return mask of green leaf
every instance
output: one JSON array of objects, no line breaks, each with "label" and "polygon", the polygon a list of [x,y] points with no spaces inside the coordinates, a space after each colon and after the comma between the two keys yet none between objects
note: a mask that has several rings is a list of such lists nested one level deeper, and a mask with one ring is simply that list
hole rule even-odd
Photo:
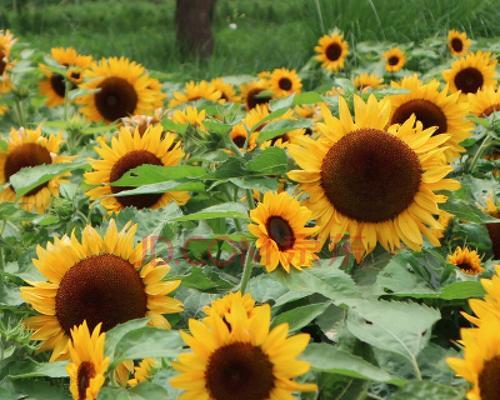
[{"label": "green leaf", "polygon": [[188,221],[205,220],[209,219],[226,218],[231,218],[244,219],[248,220],[248,216],[246,207],[239,203],[231,202],[220,204],[206,208],[198,212],[178,217],[172,220],[177,222]]},{"label": "green leaf", "polygon": [[398,391],[392,398],[392,400],[427,400],[431,399],[462,400],[465,398],[465,392],[463,388],[450,386],[430,381],[412,381],[407,384]]},{"label": "green leaf", "polygon": [[320,103],[324,101],[322,97],[319,93],[310,91],[312,92],[304,92],[300,94],[296,94],[279,99],[271,102],[270,107],[272,111],[283,109],[287,109],[295,105],[310,104]]},{"label": "green leaf", "polygon": [[246,163],[245,168],[249,171],[254,173],[265,174],[282,174],[287,172],[288,159],[284,150],[280,148],[271,147],[259,153]]},{"label": "green leaf", "polygon": [[197,192],[202,191],[206,188],[202,182],[184,182],[169,181],[165,182],[144,185],[128,190],[124,190],[117,193],[104,196],[105,197],[120,197],[144,194],[154,194],[165,193],[175,191],[188,191]]},{"label": "green leaf", "polygon": [[116,349],[117,345],[123,338],[127,334],[132,331],[137,330],[146,326],[149,320],[148,318],[144,318],[140,319],[136,319],[119,324],[107,332],[106,333],[105,350],[105,354],[109,356],[114,356]]},{"label": "green leaf", "polygon": [[231,129],[233,125],[223,123],[215,120],[207,120],[203,122],[205,126],[210,133],[213,133],[221,135],[227,134]]},{"label": "green leaf", "polygon": [[329,302],[323,302],[325,303],[310,304],[303,306],[298,307],[282,313],[276,316],[273,320],[273,327],[283,323],[288,323],[290,332],[294,332],[302,328],[307,325],[324,312],[328,308],[331,303]]},{"label": "green leaf", "polygon": [[133,388],[115,387],[105,387],[99,392],[98,400],[140,400],[163,399],[167,399],[169,394],[166,388],[154,383],[146,382]]},{"label": "green leaf", "polygon": [[372,364],[360,357],[339,349],[335,346],[324,343],[314,343],[309,345],[301,358],[311,363],[312,370],[326,373],[346,376],[354,378],[379,382],[390,383],[397,385],[403,384],[404,380],[393,376],[384,370]]},{"label": "green leaf", "polygon": [[169,119],[168,118],[164,118],[161,123],[163,127],[165,130],[170,131],[181,134],[181,135],[184,134],[189,126],[189,124],[181,124],[175,123]]},{"label": "green leaf", "polygon": [[257,140],[258,143],[262,143],[266,141],[282,135],[288,132],[296,129],[307,128],[311,128],[311,121],[307,119],[298,120],[286,119],[284,120],[279,120],[271,122],[268,124],[261,130]]},{"label": "green leaf", "polygon": [[182,179],[193,179],[198,178],[206,174],[206,170],[201,167],[181,165],[179,166],[167,166],[149,165],[145,164],[128,171],[121,177],[117,181],[113,182],[113,186],[130,186],[135,187],[148,184],[160,183],[167,181],[174,181]]},{"label": "green leaf", "polygon": [[20,374],[10,375],[8,376],[12,379],[19,379],[34,378],[43,377],[58,378],[67,377],[66,367],[68,363],[67,361],[56,361],[58,362],[42,363],[38,363],[33,366],[33,368],[26,372]]},{"label": "green leaf", "polygon": [[442,288],[441,292],[439,297],[445,300],[458,300],[467,299],[475,297],[479,298],[484,296],[485,292],[484,289],[479,281],[458,281],[450,284]]},{"label": "green leaf", "polygon": [[441,206],[441,208],[455,215],[456,218],[466,221],[471,222],[479,223],[483,223],[488,221],[488,217],[480,210],[469,201],[464,200],[456,198],[449,197],[447,202]]}]

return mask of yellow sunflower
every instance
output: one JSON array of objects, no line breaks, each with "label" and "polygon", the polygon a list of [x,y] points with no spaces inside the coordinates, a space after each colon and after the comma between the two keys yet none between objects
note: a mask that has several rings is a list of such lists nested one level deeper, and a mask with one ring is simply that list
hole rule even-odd
[{"label": "yellow sunflower", "polygon": [[254,81],[247,83],[242,84],[240,88],[242,100],[246,106],[247,109],[250,110],[254,108],[258,105],[266,105],[271,99],[270,89],[268,81],[260,79],[261,80]]},{"label": "yellow sunflower", "polygon": [[103,331],[107,331],[120,323],[137,318],[148,317],[151,325],[167,329],[171,326],[162,314],[182,312],[182,302],[167,296],[181,284],[179,280],[167,281],[163,280],[171,268],[160,259],[155,259],[145,264],[142,244],[135,245],[134,238],[138,226],[129,224],[119,232],[113,219],[111,220],[104,237],[89,225],[83,229],[81,241],[74,235],[57,237],[44,248],[37,246],[37,258],[33,260],[34,265],[49,280],[41,282],[28,282],[31,286],[21,288],[21,297],[41,314],[25,319],[26,326],[34,331],[32,339],[42,341],[39,351],[52,350],[51,361],[67,358],[69,337],[71,329],[86,320],[90,329],[94,329],[101,322]]},{"label": "yellow sunflower", "polygon": [[253,315],[249,316],[242,302],[235,302],[227,319],[215,314],[201,321],[189,319],[190,334],[181,332],[183,339],[192,351],[180,355],[173,366],[180,374],[170,380],[173,387],[186,391],[177,398],[183,400],[193,399],[200,400],[222,400],[238,398],[242,400],[272,400],[293,399],[292,392],[317,391],[316,384],[300,384],[293,379],[309,371],[309,363],[295,358],[303,352],[309,341],[309,334],[300,334],[288,337],[288,324],[281,324],[270,330],[271,311],[268,304],[254,309]]},{"label": "yellow sunflower", "polygon": [[469,93],[467,96],[468,103],[470,108],[470,112],[474,115],[481,117],[487,117],[493,113],[493,112],[500,111],[500,92],[498,87],[491,86],[479,90],[475,93]]},{"label": "yellow sunflower", "polygon": [[161,92],[161,88],[154,79],[150,78],[144,67],[123,57],[121,58],[112,57],[108,59],[102,59],[99,63],[95,63],[83,74],[86,82],[81,85],[82,88],[99,91],[84,95],[78,98],[77,102],[81,105],[80,112],[93,121],[113,122],[118,119],[136,114],[150,114],[158,107],[165,95]]},{"label": "yellow sunflower", "polygon": [[383,79],[376,74],[362,73],[354,77],[353,82],[356,89],[361,90],[365,90],[368,88],[376,88],[380,87],[383,83]]},{"label": "yellow sunflower", "polygon": [[174,110],[171,118],[174,123],[183,124],[187,124],[204,132],[206,132],[206,128],[204,124],[206,117],[206,111],[204,110],[199,111],[196,107],[188,106],[182,110]]},{"label": "yellow sunflower", "polygon": [[461,338],[460,342],[464,348],[464,358],[449,358],[446,360],[449,366],[454,370],[457,375],[462,377],[473,386],[467,394],[467,400],[494,400],[498,399],[500,368],[500,336],[498,333],[500,330],[500,319],[490,315],[485,315],[480,327],[471,329],[471,328],[461,330]]},{"label": "yellow sunflower", "polygon": [[246,149],[246,151],[253,151],[256,147],[256,142],[258,135],[257,131],[250,133],[250,138],[248,139],[249,135],[248,130],[242,122],[233,126],[229,134],[231,141],[241,150]]},{"label": "yellow sunflower", "polygon": [[92,63],[92,57],[78,54],[76,50],[72,48],[51,48],[51,57],[60,65],[67,69],[66,77],[62,75],[52,72],[45,64],[40,64],[39,66],[45,77],[38,85],[43,96],[47,97],[46,104],[50,108],[64,103],[66,87],[66,79],[68,79],[72,88],[78,86],[82,81],[83,75],[83,71],[87,69]]},{"label": "yellow sunflower", "polygon": [[[485,224],[488,231],[492,244],[493,254],[495,259],[500,259],[500,223],[492,222]],[[486,199],[486,207],[485,212],[494,218],[499,219],[500,217],[500,206],[496,203],[494,195]]]},{"label": "yellow sunflower", "polygon": [[496,62],[491,58],[490,53],[475,52],[460,58],[453,63],[450,69],[443,71],[443,76],[449,87],[452,92],[460,91],[464,95],[471,93],[475,93],[484,88],[496,85],[495,72]]},{"label": "yellow sunflower", "polygon": [[144,381],[148,380],[151,376],[154,368],[158,366],[158,361],[153,358],[147,358],[141,361],[140,361],[138,365],[134,367],[134,374],[133,378],[129,379],[127,382],[129,386],[133,387]]},{"label": "yellow sunflower", "polygon": [[403,124],[413,113],[422,124],[424,129],[432,127],[437,127],[435,134],[448,134],[450,138],[447,143],[448,149],[444,152],[448,159],[452,160],[465,150],[459,143],[471,136],[472,122],[467,119],[468,107],[466,103],[461,102],[458,93],[449,94],[447,88],[439,91],[439,83],[436,79],[424,85],[415,74],[404,78],[398,83],[392,82],[393,87],[407,90],[409,92],[390,96],[392,108],[390,124]]},{"label": "yellow sunflower", "polygon": [[256,306],[255,301],[249,293],[242,295],[242,293],[238,291],[239,292],[229,293],[222,297],[215,300],[209,305],[205,306],[203,309],[204,313],[209,317],[215,315],[223,319],[228,318],[234,306],[239,303],[242,304],[244,309],[249,317],[253,315]]},{"label": "yellow sunflower", "polygon": [[236,93],[234,87],[230,83],[225,82],[223,78],[217,78],[210,81],[210,83],[215,89],[221,93],[220,97],[220,101],[225,102],[239,102],[239,97]]},{"label": "yellow sunflower", "polygon": [[165,166],[177,166],[185,155],[180,142],[176,142],[176,135],[172,133],[164,133],[161,125],[153,125],[147,129],[142,136],[138,130],[132,131],[123,126],[108,146],[104,138],[98,138],[98,145],[95,149],[102,159],[91,159],[90,161],[93,171],[84,174],[87,183],[98,186],[88,191],[87,195],[93,200],[100,199],[102,205],[110,212],[118,212],[129,205],[138,208],[160,208],[173,201],[183,206],[189,200],[189,194],[185,192],[169,192],[161,194],[147,194],[116,197],[112,195],[132,188],[115,186],[111,184],[119,179],[129,170],[145,164]]},{"label": "yellow sunflower", "polygon": [[329,35],[325,35],[320,38],[318,44],[315,48],[316,55],[315,59],[321,63],[322,68],[334,72],[343,69],[346,58],[349,52],[349,46],[346,40],[344,39],[342,34],[336,33]]},{"label": "yellow sunflower", "polygon": [[453,56],[460,56],[464,55],[468,52],[472,42],[468,38],[466,32],[460,32],[456,30],[450,30],[448,33],[448,47]]},{"label": "yellow sunflower", "polygon": [[178,91],[173,93],[173,99],[171,99],[169,103],[169,107],[175,107],[185,103],[199,100],[204,99],[216,102],[222,97],[222,92],[216,88],[216,87],[213,83],[205,81],[197,82],[191,81],[187,83],[186,82],[183,93]]},{"label": "yellow sunflower", "polygon": [[71,328],[71,340],[68,344],[70,362],[67,367],[67,371],[70,378],[70,391],[74,400],[95,400],[105,380],[105,375],[110,363],[110,357],[104,357],[105,333],[100,333],[101,323],[97,324],[91,335],[85,320],[81,325]]},{"label": "yellow sunflower", "polygon": [[9,92],[12,86],[8,73],[11,69],[13,64],[10,58],[11,53],[11,49],[15,42],[17,41],[9,30],[0,30],[0,93],[4,93]]},{"label": "yellow sunflower", "polygon": [[385,67],[388,72],[398,72],[403,68],[406,63],[406,56],[404,52],[399,48],[395,47],[388,50],[383,54],[385,61]]},{"label": "yellow sunflower", "polygon": [[[62,142],[62,134],[54,135],[47,137],[42,136],[41,128],[39,127],[33,130],[21,128],[11,130],[9,136],[7,149],[4,151],[0,151],[0,186],[9,182],[11,176],[26,167],[32,167],[45,164],[57,164],[71,161],[72,157],[58,155],[60,146]],[[62,174],[37,187],[20,197],[19,204],[23,209],[34,212],[43,213],[50,204],[51,198],[59,195],[59,186],[64,181],[63,177],[69,174]],[[0,202],[12,202],[16,201],[16,193],[11,187],[7,187],[0,191]]]},{"label": "yellow sunflower", "polygon": [[9,107],[8,106],[4,104],[0,104],[0,116],[2,116],[6,114],[9,109]]},{"label": "yellow sunflower", "polygon": [[271,89],[273,93],[276,97],[281,97],[290,95],[294,93],[301,93],[302,84],[301,80],[299,76],[295,70],[289,70],[285,68],[280,68],[274,70],[271,75],[270,79],[270,83]]},{"label": "yellow sunflower", "polygon": [[308,194],[309,198],[305,205],[311,209],[321,228],[319,239],[322,244],[330,237],[332,247],[349,232],[352,251],[359,262],[366,253],[371,252],[379,241],[386,250],[394,251],[401,246],[401,240],[413,250],[419,251],[423,244],[423,233],[435,247],[440,245],[431,228],[443,229],[432,215],[439,215],[438,203],[443,203],[447,198],[434,192],[441,190],[455,190],[460,186],[457,181],[444,178],[453,170],[444,161],[442,144],[449,140],[449,135],[433,135],[436,128],[422,129],[421,124],[415,124],[415,118],[411,117],[401,125],[395,125],[387,129],[390,116],[390,100],[384,99],[378,103],[374,95],[370,95],[366,104],[359,96],[354,96],[354,121],[344,97],[339,98],[339,118],[333,117],[327,107],[322,105],[325,124],[330,129],[325,129],[318,140],[302,137],[299,144],[293,144],[288,147],[289,152],[301,169],[289,172],[289,177],[300,183],[300,189]]},{"label": "yellow sunflower", "polygon": [[481,260],[477,252],[466,247],[462,248],[457,246],[453,254],[448,254],[448,262],[454,265],[461,270],[465,274],[474,276],[482,273],[484,269],[481,264]]},{"label": "yellow sunflower", "polygon": [[285,192],[280,193],[266,192],[262,202],[254,209],[249,212],[252,223],[248,225],[249,231],[257,238],[256,243],[261,258],[260,263],[266,268],[267,272],[273,272],[279,265],[289,273],[291,266],[299,270],[311,267],[314,260],[318,259],[315,253],[320,250],[319,242],[310,238],[319,232],[319,227],[306,227],[311,219],[311,212],[308,208],[303,206],[295,199]]}]

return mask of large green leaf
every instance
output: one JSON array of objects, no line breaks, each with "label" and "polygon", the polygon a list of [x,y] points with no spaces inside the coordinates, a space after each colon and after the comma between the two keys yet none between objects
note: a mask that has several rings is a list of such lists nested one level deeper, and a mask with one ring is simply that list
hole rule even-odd
[{"label": "large green leaf", "polygon": [[22,379],[43,377],[58,378],[67,377],[66,367],[68,363],[67,361],[56,361],[58,362],[44,363],[39,363],[35,364],[25,372],[23,373],[14,374],[9,376],[12,379]]},{"label": "large green leaf", "polygon": [[297,129],[306,128],[310,128],[311,124],[311,121],[306,119],[300,120],[285,119],[271,122],[268,124],[260,131],[257,142],[262,143],[266,141],[282,135],[293,130]]},{"label": "large green leaf", "polygon": [[246,163],[245,168],[252,173],[257,174],[281,174],[287,172],[288,159],[284,150],[280,148],[275,147],[271,147],[255,155],[251,160]]},{"label": "large green leaf", "polygon": [[282,323],[288,323],[290,332],[294,332],[302,328],[307,325],[324,312],[328,308],[331,303],[329,302],[310,304],[294,308],[285,312],[278,314],[273,320],[273,326],[276,326]]},{"label": "large green leaf", "polygon": [[98,397],[98,400],[141,400],[164,399],[168,399],[169,392],[162,386],[152,383],[147,382],[139,385],[133,388],[115,387],[106,387],[101,390]]},{"label": "large green leaf", "polygon": [[428,400],[432,399],[453,400],[463,400],[465,397],[465,392],[464,388],[445,385],[439,383],[428,381],[412,381],[407,384],[398,391],[392,398],[392,400]]},{"label": "large green leaf", "polygon": [[139,329],[146,326],[148,322],[148,318],[144,318],[140,319],[135,319],[118,325],[113,328],[106,333],[105,350],[105,354],[109,356],[114,356],[116,352],[116,348],[118,344],[123,338],[128,333]]},{"label": "large green leaf", "polygon": [[248,219],[247,211],[246,207],[239,203],[229,202],[209,207],[197,212],[175,218],[174,221],[180,222],[183,221],[187,221],[204,220],[222,218],[229,218]]},{"label": "large green leaf", "polygon": [[205,169],[201,167],[181,165],[179,166],[162,166],[145,164],[127,171],[122,177],[113,183],[113,186],[128,186],[135,187],[143,185],[183,179],[195,179],[207,173]]},{"label": "large green leaf", "polygon": [[175,191],[186,191],[199,192],[205,190],[205,185],[201,182],[184,182],[169,181],[165,182],[151,184],[148,184],[137,187],[133,189],[120,191],[119,193],[111,194],[104,197],[120,197],[137,195],[144,194],[154,194],[165,193]]}]

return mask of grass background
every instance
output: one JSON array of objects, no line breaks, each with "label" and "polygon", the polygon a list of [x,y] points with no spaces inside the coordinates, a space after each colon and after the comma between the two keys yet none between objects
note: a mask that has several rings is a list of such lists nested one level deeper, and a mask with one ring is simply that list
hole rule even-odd
[{"label": "grass background", "polygon": [[[174,80],[210,78],[215,76],[248,73],[283,66],[298,68],[312,56],[314,44],[322,33],[320,17],[327,31],[336,25],[344,31],[350,43],[368,40],[383,40],[398,43],[413,41],[436,35],[445,36],[449,28],[463,29],[473,37],[485,37],[500,36],[500,0],[218,0],[214,27],[216,46],[212,59],[204,62],[195,60],[181,61],[175,46],[175,28],[174,24],[175,0],[0,0],[0,27],[12,29],[23,40],[31,42],[34,47],[47,51],[56,46],[73,46],[81,52],[99,56],[123,55],[142,63],[149,68],[171,73]],[[236,24],[236,29],[231,29],[230,24]]]}]

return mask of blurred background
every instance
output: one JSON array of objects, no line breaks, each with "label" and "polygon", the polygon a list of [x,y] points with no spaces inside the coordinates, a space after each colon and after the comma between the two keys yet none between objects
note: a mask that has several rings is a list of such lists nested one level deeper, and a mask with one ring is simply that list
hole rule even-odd
[{"label": "blurred background", "polygon": [[[500,36],[500,0],[252,0],[141,0],[129,1],[107,0],[0,0],[0,28],[9,28],[22,40],[43,51],[48,51],[51,47],[72,46],[80,52],[97,56],[126,56],[143,64],[149,68],[167,73],[172,80],[199,79],[223,75],[250,73],[282,66],[299,68],[312,56],[314,46],[321,35],[335,26],[339,27],[352,45],[359,41],[415,42],[431,36],[445,36],[449,28],[464,30],[473,38]],[[179,47],[176,32],[181,35],[196,34],[206,41],[206,27],[196,21],[204,12],[207,28],[213,32],[213,47],[204,48],[205,58],[189,55],[189,44]],[[179,16],[179,7],[184,8]]]}]

